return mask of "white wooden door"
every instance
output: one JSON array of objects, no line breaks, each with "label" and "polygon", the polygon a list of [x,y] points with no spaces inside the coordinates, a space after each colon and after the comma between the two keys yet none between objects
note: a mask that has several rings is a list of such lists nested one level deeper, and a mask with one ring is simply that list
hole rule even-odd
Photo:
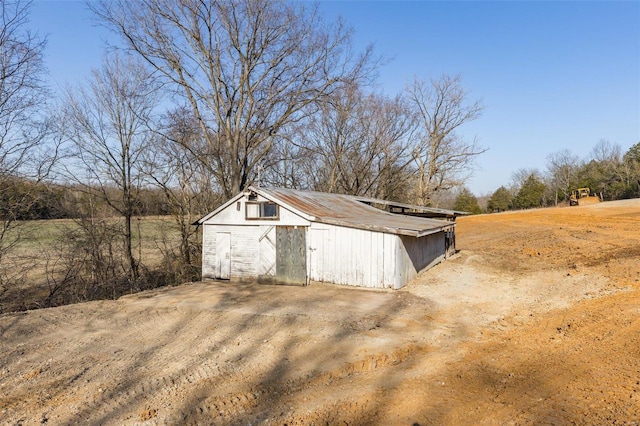
[{"label": "white wooden door", "polygon": [[269,226],[264,231],[259,239],[260,260],[258,276],[269,277],[275,276],[276,270],[276,233],[275,226]]},{"label": "white wooden door", "polygon": [[217,261],[216,278],[221,279],[230,279],[231,260],[230,256],[231,246],[231,234],[224,232],[216,232],[216,255]]},{"label": "white wooden door", "polygon": [[328,231],[324,229],[310,228],[310,241],[309,252],[310,264],[310,279],[317,281],[325,281],[326,278],[324,274],[324,254],[325,250],[323,250],[325,243]]}]

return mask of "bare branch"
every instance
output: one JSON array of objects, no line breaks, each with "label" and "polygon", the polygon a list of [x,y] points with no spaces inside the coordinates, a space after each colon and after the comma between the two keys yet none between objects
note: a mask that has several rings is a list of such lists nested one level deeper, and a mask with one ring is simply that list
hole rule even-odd
[{"label": "bare branch", "polygon": [[[176,94],[184,99],[193,112],[207,145],[205,153],[196,157],[207,164],[228,198],[249,184],[254,168],[272,151],[277,137],[286,128],[314,111],[313,105],[339,88],[344,82],[361,78],[369,70],[370,50],[358,57],[350,51],[351,32],[340,23],[332,26],[323,22],[316,8],[307,8],[304,4],[281,1],[259,0],[204,2],[193,0],[105,0],[93,6],[95,13],[110,28],[122,36],[127,49],[137,54],[153,67],[158,74],[175,88]],[[219,157],[213,160],[208,154]]]},{"label": "bare branch", "polygon": [[[70,167],[73,173],[70,178],[91,191],[98,190],[100,197],[124,219],[125,254],[129,262],[129,278],[133,284],[137,281],[139,260],[134,257],[132,246],[133,237],[132,218],[136,212],[137,201],[141,180],[142,155],[148,145],[151,135],[148,129],[148,121],[156,105],[155,86],[143,64],[126,57],[116,55],[106,58],[101,70],[94,70],[92,78],[85,87],[80,88],[75,92],[69,89],[64,114],[68,120],[63,130],[75,148],[75,163]],[[85,178],[76,176],[79,170],[87,174]]]},{"label": "bare branch", "polygon": [[434,193],[462,186],[471,174],[477,156],[485,152],[476,139],[470,142],[465,141],[455,132],[463,125],[478,118],[482,114],[483,107],[480,101],[467,103],[468,94],[463,87],[459,76],[451,77],[446,75],[437,80],[432,79],[429,84],[417,79],[406,89],[407,96],[421,124],[421,133],[413,147],[413,156],[417,169],[417,190],[415,202],[428,205]]},{"label": "bare branch", "polygon": [[48,135],[49,123],[41,112],[45,104],[46,92],[42,77],[45,72],[43,61],[43,51],[47,41],[26,30],[30,1],[0,1],[0,294],[10,281],[15,281],[20,274],[14,266],[4,264],[7,254],[18,246],[24,234],[21,230],[15,228],[20,224],[19,220],[32,208],[36,198],[33,193],[39,189],[39,184],[49,172],[52,164],[58,158],[55,146],[51,151],[51,155],[42,156],[44,144]]}]

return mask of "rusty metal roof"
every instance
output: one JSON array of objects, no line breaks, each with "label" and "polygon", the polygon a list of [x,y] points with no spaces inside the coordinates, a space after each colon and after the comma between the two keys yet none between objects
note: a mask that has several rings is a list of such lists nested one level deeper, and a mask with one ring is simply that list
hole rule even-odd
[{"label": "rusty metal roof", "polygon": [[324,223],[362,229],[412,236],[423,236],[454,227],[454,223],[446,220],[423,218],[391,213],[371,206],[362,202],[356,197],[348,195],[278,188],[249,187],[249,189],[301,212],[312,217],[314,221]]}]

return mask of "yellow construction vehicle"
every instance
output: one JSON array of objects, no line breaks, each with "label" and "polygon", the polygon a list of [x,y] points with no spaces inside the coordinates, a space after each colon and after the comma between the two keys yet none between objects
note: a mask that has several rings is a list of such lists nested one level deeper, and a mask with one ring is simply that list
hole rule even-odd
[{"label": "yellow construction vehicle", "polygon": [[569,202],[571,206],[581,206],[590,204],[594,204],[600,202],[600,200],[598,196],[590,194],[590,188],[579,188],[576,190],[572,191]]}]

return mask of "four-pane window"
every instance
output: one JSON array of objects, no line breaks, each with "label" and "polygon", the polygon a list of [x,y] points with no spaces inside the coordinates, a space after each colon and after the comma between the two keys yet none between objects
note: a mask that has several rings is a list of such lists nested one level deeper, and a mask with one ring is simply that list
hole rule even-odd
[{"label": "four-pane window", "polygon": [[279,207],[276,203],[270,202],[246,202],[246,219],[279,219]]}]

